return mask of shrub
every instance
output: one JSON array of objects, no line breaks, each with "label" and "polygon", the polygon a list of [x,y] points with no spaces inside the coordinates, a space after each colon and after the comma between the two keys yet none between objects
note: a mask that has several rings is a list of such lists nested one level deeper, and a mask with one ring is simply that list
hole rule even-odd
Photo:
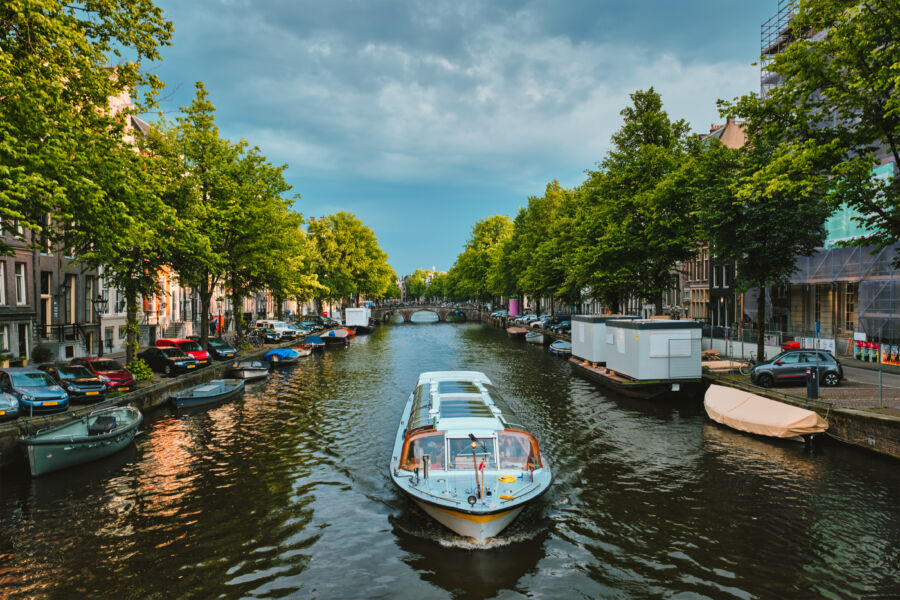
[{"label": "shrub", "polygon": [[147,362],[140,358],[135,358],[126,367],[133,375],[136,381],[148,381],[152,379],[153,373]]},{"label": "shrub", "polygon": [[44,344],[38,344],[32,349],[31,356],[32,363],[45,363],[52,362],[55,358],[55,353],[52,347]]}]

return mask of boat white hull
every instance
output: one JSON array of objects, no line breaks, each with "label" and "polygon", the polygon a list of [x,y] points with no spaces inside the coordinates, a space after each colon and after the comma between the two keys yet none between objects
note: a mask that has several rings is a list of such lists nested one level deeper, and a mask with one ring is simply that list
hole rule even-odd
[{"label": "boat white hull", "polygon": [[521,505],[504,512],[486,515],[473,515],[459,512],[449,508],[441,508],[414,499],[417,505],[433,518],[459,535],[472,538],[480,543],[490,538],[495,537],[509,525],[519,514],[524,509]]}]

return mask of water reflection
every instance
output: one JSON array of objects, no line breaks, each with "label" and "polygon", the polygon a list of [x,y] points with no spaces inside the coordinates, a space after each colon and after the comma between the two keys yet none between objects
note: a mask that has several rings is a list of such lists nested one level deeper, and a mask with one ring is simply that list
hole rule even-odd
[{"label": "water reflection", "polygon": [[[470,598],[531,596],[556,597],[858,597],[895,592],[900,554],[900,479],[896,463],[836,445],[810,457],[799,444],[754,438],[710,424],[699,403],[644,402],[609,396],[589,382],[572,376],[568,365],[539,347],[510,340],[503,331],[472,323],[379,327],[372,336],[359,336],[348,346],[305,358],[296,366],[274,371],[268,380],[249,385],[242,399],[190,414],[161,411],[148,415],[134,446],[100,462],[33,480],[21,468],[0,473],[0,597],[149,597]],[[397,493],[386,471],[400,413],[420,371],[454,369],[484,370],[538,438],[556,476],[553,488],[486,549],[474,549]]]}]

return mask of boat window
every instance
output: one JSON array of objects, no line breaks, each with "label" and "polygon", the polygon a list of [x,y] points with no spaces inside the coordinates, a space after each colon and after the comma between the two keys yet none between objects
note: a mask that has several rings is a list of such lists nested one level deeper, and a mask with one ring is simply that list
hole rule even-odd
[{"label": "boat window", "polygon": [[424,384],[417,386],[414,392],[414,398],[407,430],[409,432],[419,428],[432,426],[434,422],[429,413],[431,406],[431,402],[430,385]]},{"label": "boat window", "polygon": [[507,427],[516,428],[522,427],[516,415],[496,388],[490,384],[485,384],[485,388],[486,388],[492,401],[496,407],[500,409],[502,419]]},{"label": "boat window", "polygon": [[401,469],[412,471],[416,468],[423,469],[424,463],[423,456],[429,456],[429,469],[444,469],[445,461],[445,440],[443,432],[426,432],[418,435],[407,441]]},{"label": "boat window", "polygon": [[[473,469],[473,450],[470,438],[449,438],[449,469]],[[495,439],[491,438],[477,438],[477,444],[474,450],[475,456],[479,469],[483,463],[485,469],[496,469]]]},{"label": "boat window", "polygon": [[498,434],[500,458],[500,468],[515,468],[528,469],[541,467],[540,455],[537,442],[534,437],[524,432],[506,430]]}]

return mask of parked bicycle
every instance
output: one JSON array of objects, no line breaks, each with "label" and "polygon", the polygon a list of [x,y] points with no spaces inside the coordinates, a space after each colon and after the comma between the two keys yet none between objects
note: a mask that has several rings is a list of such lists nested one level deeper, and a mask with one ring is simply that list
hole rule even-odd
[{"label": "parked bicycle", "polygon": [[747,361],[742,362],[739,368],[739,372],[743,375],[749,375],[753,369],[758,363],[756,356],[756,354],[751,352]]}]

